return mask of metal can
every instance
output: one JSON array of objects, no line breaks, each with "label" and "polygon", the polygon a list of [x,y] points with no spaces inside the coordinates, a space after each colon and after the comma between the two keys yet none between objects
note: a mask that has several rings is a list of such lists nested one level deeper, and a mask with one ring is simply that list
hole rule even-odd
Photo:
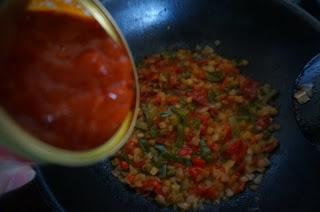
[{"label": "metal can", "polygon": [[[112,155],[125,144],[132,132],[136,121],[139,102],[139,92],[138,79],[132,55],[125,39],[114,21],[108,11],[104,8],[102,4],[95,0],[31,0],[26,3],[27,10],[52,10],[57,12],[71,14],[77,16],[85,16],[89,18],[94,18],[113,40],[125,46],[132,65],[135,84],[135,103],[118,130],[108,141],[94,149],[83,151],[74,151],[62,149],[48,144],[41,141],[27,132],[16,123],[4,109],[0,107],[0,146],[29,160],[39,163],[44,163],[57,164],[67,166],[78,166],[92,164]],[[1,5],[2,9],[10,8],[13,1],[6,1]],[[21,3],[21,0],[17,0],[17,1]]]}]

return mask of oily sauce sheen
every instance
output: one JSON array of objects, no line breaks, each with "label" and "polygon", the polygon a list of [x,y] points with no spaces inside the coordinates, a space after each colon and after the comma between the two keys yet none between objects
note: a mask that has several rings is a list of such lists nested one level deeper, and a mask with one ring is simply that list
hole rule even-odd
[{"label": "oily sauce sheen", "polygon": [[15,26],[11,30],[11,35],[6,43],[1,45],[7,52],[1,51],[0,90],[0,104],[22,127],[41,140],[55,146],[70,150],[87,150],[99,146],[112,136],[119,127],[131,108],[134,97],[134,83],[130,61],[124,47],[116,44],[94,20],[51,12],[27,12],[16,20]]}]

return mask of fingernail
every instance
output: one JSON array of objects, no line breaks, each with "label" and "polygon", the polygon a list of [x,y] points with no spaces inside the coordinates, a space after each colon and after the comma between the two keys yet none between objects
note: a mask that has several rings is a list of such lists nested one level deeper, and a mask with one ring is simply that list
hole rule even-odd
[{"label": "fingernail", "polygon": [[18,170],[17,171],[14,175],[11,176],[9,181],[4,191],[4,192],[8,192],[16,189],[22,186],[31,181],[34,177],[36,173],[35,172],[35,171],[30,168],[22,168]]}]

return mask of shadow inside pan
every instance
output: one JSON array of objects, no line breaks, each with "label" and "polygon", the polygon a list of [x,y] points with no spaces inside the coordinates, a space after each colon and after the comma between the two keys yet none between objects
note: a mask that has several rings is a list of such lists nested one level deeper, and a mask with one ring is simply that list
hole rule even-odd
[{"label": "shadow inside pan", "polygon": [[[307,61],[320,51],[320,24],[303,12],[292,5],[279,0],[211,0],[196,1],[190,0],[106,0],[102,1],[110,11],[119,25],[128,41],[137,62],[141,61],[145,56],[168,49],[193,48],[197,45],[210,45],[214,47],[214,40],[221,40],[221,45],[214,49],[224,57],[249,60],[249,66],[243,70],[245,74],[262,83],[268,83],[281,92],[278,101],[280,112],[277,122],[281,125],[281,130],[277,135],[280,145],[271,158],[272,165],[267,171],[257,192],[247,191],[229,200],[218,205],[207,204],[204,210],[211,211],[307,211],[317,208],[320,195],[318,184],[320,177],[320,154],[302,135],[296,123],[292,107],[292,90],[295,79]],[[111,175],[111,167],[109,163],[103,162],[92,167],[74,168],[65,168],[53,166],[41,167],[42,179],[61,205],[68,211],[156,211],[161,209],[155,204],[136,194],[126,186],[122,184]],[[167,208],[161,210],[171,210]]]}]

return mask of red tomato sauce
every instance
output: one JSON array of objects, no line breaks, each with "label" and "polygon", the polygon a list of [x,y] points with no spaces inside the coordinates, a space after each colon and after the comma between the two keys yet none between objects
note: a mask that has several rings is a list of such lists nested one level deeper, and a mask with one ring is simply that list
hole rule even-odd
[{"label": "red tomato sauce", "polygon": [[21,126],[35,136],[45,142],[55,146],[70,150],[87,150],[98,146],[107,141],[117,130],[132,107],[134,96],[134,79],[130,61],[124,47],[115,43],[94,20],[87,18],[74,17],[69,15],[51,12],[27,12],[17,19],[9,40],[4,44],[0,45],[2,49],[0,62],[1,67],[0,74],[0,104],[15,120]]}]

